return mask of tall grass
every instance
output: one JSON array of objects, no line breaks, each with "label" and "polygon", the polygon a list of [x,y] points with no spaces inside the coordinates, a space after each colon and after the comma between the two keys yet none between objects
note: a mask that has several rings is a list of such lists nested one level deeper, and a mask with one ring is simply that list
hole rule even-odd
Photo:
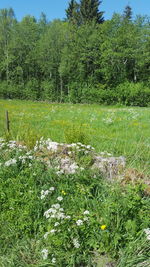
[{"label": "tall grass", "polygon": [[91,145],[95,147],[96,151],[108,151],[116,155],[123,155],[127,157],[127,162],[130,166],[142,169],[144,172],[148,172],[150,152],[150,139],[149,135],[150,129],[150,108],[132,107],[133,108],[125,107],[115,107],[117,106],[109,107],[96,105],[64,104],[53,104],[42,102],[21,101],[13,100],[0,100],[0,136],[5,136],[5,111],[8,110],[10,119],[10,127],[11,131],[10,138],[25,141],[30,147],[40,136],[48,137],[57,142],[72,142],[81,141],[80,139],[88,140]]}]

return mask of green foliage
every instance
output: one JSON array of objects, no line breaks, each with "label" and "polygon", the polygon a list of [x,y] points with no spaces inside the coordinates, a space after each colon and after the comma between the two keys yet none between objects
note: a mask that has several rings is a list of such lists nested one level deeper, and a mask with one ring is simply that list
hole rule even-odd
[{"label": "green foliage", "polygon": [[126,247],[122,250],[120,254],[120,258],[118,262],[118,267],[125,267],[123,266],[132,267],[148,267],[150,263],[150,252],[149,241],[145,239],[145,237],[143,233],[137,239],[128,243]]},{"label": "green foliage", "polygon": [[[39,100],[48,100],[54,102],[93,103],[104,103],[108,104],[117,103],[119,97],[119,103],[130,105],[149,106],[149,78],[150,74],[149,63],[150,52],[149,51],[149,19],[146,17],[139,16],[133,21],[131,18],[131,8],[127,6],[123,15],[116,14],[108,21],[103,22],[103,12],[97,10],[102,1],[83,0],[79,4],[75,1],[70,1],[67,11],[67,21],[55,20],[49,23],[44,13],[39,20],[29,15],[24,17],[20,22],[17,22],[13,9],[4,9],[0,10],[0,74],[1,81],[0,88],[0,98],[13,98]],[[130,83],[130,97],[126,100],[117,87],[127,82]],[[116,95],[116,86],[120,96]]]},{"label": "green foliage", "polygon": [[[0,174],[0,182],[1,225],[0,229],[1,239],[1,243],[0,262],[5,266],[28,266],[32,265],[41,266],[73,266],[98,266],[100,259],[104,257],[110,261],[118,261],[119,267],[139,264],[139,266],[148,266],[140,264],[149,262],[149,252],[148,241],[143,231],[150,226],[149,210],[150,204],[150,198],[144,194],[143,186],[139,185],[128,185],[124,186],[120,183],[110,183],[99,174],[86,168],[84,171],[73,174],[57,174],[55,167],[47,168],[46,165],[35,158],[27,158],[25,162],[19,161],[19,158],[25,156],[27,151],[15,149],[6,149],[2,147],[0,158],[1,165]],[[8,166],[4,163],[11,159],[17,159],[16,163]],[[42,258],[42,251],[43,249],[48,251],[46,258]],[[51,214],[61,216],[60,220]],[[34,156],[34,151],[29,152]],[[139,256],[135,257],[138,250]],[[46,213],[51,216],[46,217]]]},{"label": "green foliage", "polygon": [[29,99],[36,100],[39,98],[39,88],[38,79],[37,81],[34,77],[33,79],[30,79],[27,83],[25,87],[24,93],[25,97],[25,99]]},{"label": "green foliage", "polygon": [[[30,126],[26,124],[22,124],[21,127],[16,135],[16,140],[19,141],[25,140],[24,141],[25,145],[30,149],[32,149],[35,145],[36,141],[40,139],[41,136],[40,135],[35,129],[30,127]],[[25,129],[27,130],[24,130]]]},{"label": "green foliage", "polygon": [[150,100],[150,88],[145,85],[142,83],[132,83],[126,82],[122,84],[121,84],[116,88],[116,92],[117,102],[127,105],[136,106],[149,106]]},{"label": "green foliage", "polygon": [[86,130],[85,130],[83,125],[82,124],[80,125],[72,124],[72,125],[67,128],[66,127],[65,134],[65,142],[68,143],[75,143],[79,142],[84,144],[88,144],[89,142],[88,134]]}]

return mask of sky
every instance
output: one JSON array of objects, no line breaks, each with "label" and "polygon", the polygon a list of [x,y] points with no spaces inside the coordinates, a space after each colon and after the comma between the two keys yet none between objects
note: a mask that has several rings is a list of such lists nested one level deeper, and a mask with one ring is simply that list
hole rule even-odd
[{"label": "sky", "polygon": [[[65,17],[65,10],[68,6],[68,4],[69,0],[0,0],[0,9],[4,8],[8,8],[12,7],[15,13],[17,19],[20,21],[24,16],[29,15],[35,16],[38,20],[42,11],[46,14],[48,20],[51,21],[54,19],[64,19]],[[104,16],[105,19],[110,19],[112,16],[113,12],[122,13],[125,7],[128,3],[132,8],[134,16],[139,14],[144,15],[150,15],[150,0],[103,0],[101,5],[100,11],[105,11]]]}]

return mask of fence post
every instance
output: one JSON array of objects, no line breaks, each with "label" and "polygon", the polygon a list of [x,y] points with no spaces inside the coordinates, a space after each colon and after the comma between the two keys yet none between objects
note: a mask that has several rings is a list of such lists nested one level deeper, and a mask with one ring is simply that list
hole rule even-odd
[{"label": "fence post", "polygon": [[9,118],[8,111],[6,111],[6,128],[9,133],[10,130],[10,123]]}]

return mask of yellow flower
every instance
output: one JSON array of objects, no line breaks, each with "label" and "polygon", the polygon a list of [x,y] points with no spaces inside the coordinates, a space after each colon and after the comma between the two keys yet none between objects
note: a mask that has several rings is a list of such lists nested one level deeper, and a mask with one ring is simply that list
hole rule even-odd
[{"label": "yellow flower", "polygon": [[68,194],[63,190],[62,189],[62,194],[64,195]]},{"label": "yellow flower", "polygon": [[102,225],[100,226],[101,230],[105,230],[106,229],[106,225]]}]

